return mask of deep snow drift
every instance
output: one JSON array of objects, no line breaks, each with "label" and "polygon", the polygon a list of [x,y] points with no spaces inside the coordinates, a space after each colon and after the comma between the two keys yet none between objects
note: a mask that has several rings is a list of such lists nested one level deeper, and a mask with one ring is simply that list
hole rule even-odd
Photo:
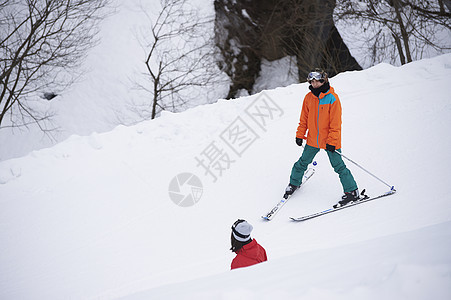
[{"label": "deep snow drift", "polygon": [[[180,114],[164,114],[161,118],[128,127],[120,126],[110,132],[83,137],[75,136],[51,148],[35,151],[25,157],[3,161],[0,166],[0,299],[105,299],[121,297],[134,299],[451,299],[451,203],[447,184],[451,174],[450,148],[451,106],[450,96],[451,54],[398,67],[382,64],[361,72],[346,72],[331,79],[331,83],[340,97],[343,109],[343,153],[395,186],[398,191],[395,195],[303,223],[293,223],[287,218],[314,212],[331,206],[341,197],[341,186],[323,151],[317,155],[316,174],[287,204],[272,222],[263,222],[260,217],[279,200],[287,183],[291,167],[302,151],[294,142],[302,100],[308,89],[308,84],[297,84],[230,101],[197,107]],[[253,237],[266,248],[270,261],[253,267],[229,271],[233,255],[230,251],[230,227],[237,218],[244,218],[254,225]],[[373,195],[386,191],[386,187],[351,164],[347,163],[360,186]],[[177,192],[171,184],[177,176],[186,173],[196,175],[203,188],[187,183]],[[185,196],[197,203],[189,207],[174,204],[174,194]]]}]

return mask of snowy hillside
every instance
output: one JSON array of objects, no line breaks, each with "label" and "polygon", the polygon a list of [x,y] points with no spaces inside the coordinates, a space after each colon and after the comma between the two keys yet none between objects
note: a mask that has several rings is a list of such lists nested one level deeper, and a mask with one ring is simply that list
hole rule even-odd
[{"label": "snowy hillside", "polygon": [[[158,1],[128,0],[112,0],[108,10],[109,15],[101,23],[99,37],[99,44],[90,50],[83,65],[84,74],[77,82],[50,101],[37,97],[34,106],[43,112],[53,115],[52,124],[47,129],[56,128],[44,134],[38,126],[30,126],[18,128],[9,128],[7,119],[0,130],[0,145],[8,145],[0,147],[0,161],[23,156],[34,150],[50,147],[74,134],[81,135],[88,135],[94,132],[104,132],[112,130],[119,124],[135,124],[138,120],[142,120],[142,116],[137,115],[135,107],[144,106],[150,94],[136,88],[137,81],[146,71],[145,64],[146,54],[143,48],[139,33],[148,29],[150,22],[149,18],[155,18],[160,9]],[[189,4],[198,9],[200,15],[206,16],[214,14],[213,2],[209,0],[191,0]],[[188,103],[189,107],[212,102],[227,92],[218,86],[217,95],[211,91],[198,99],[196,103]],[[146,15],[145,11],[151,12]]]},{"label": "snowy hillside", "polygon": [[[303,150],[293,143],[303,97],[308,90],[308,84],[297,84],[230,101],[196,107],[180,114],[165,114],[160,118],[128,127],[120,126],[109,132],[82,137],[74,136],[55,146],[0,163],[0,299],[265,299],[451,299],[451,198],[446,184],[451,176],[450,140],[451,116],[451,53],[399,67],[382,64],[364,71],[343,73],[331,79],[331,83],[340,97],[343,109],[343,153],[397,188],[395,195],[302,223],[293,223],[287,218],[314,212],[332,206],[342,196],[341,186],[323,150],[317,156],[316,174],[286,205],[273,221],[265,222],[259,217],[279,200],[287,183],[291,167]],[[252,235],[267,250],[269,261],[249,268],[229,271],[234,254],[230,250],[230,227],[237,218],[245,218],[255,227]],[[388,188],[348,162],[359,186],[374,196]],[[183,178],[185,173],[197,176],[203,188],[188,182],[176,190],[175,178]],[[199,201],[188,208],[189,201]]]}]

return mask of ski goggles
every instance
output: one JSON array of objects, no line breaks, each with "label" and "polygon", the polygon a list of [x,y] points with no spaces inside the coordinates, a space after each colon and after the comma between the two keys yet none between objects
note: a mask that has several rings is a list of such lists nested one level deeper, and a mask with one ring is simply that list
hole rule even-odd
[{"label": "ski goggles", "polygon": [[313,80],[316,80],[322,82],[320,83],[324,82],[323,74],[319,72],[315,71],[314,72],[310,72],[308,75],[307,80],[309,83]]}]

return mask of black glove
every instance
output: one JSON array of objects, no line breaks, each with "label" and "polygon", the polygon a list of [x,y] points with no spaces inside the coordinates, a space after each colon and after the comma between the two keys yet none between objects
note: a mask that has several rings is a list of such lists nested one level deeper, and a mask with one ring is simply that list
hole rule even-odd
[{"label": "black glove", "polygon": [[335,146],[327,144],[326,145],[326,150],[331,152],[335,152]]},{"label": "black glove", "polygon": [[303,140],[304,139],[300,138],[296,137],[296,143],[298,146],[302,146]]}]

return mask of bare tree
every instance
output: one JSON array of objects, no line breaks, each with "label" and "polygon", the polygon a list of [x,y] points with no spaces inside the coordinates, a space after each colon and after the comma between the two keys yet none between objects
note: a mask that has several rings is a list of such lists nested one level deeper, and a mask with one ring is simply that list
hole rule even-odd
[{"label": "bare tree", "polygon": [[[449,39],[449,33],[451,29],[451,15],[449,11],[449,1],[437,0],[385,0],[381,1],[371,0],[354,1],[350,0],[338,0],[335,12],[336,22],[345,22],[347,28],[355,27],[364,37],[364,43],[368,49],[369,58],[372,64],[388,59],[393,63],[399,59],[400,64],[404,64],[423,57],[424,53],[430,50],[440,53],[451,50],[451,44]],[[448,38],[442,39],[443,34]],[[354,33],[354,37],[359,35]]]},{"label": "bare tree", "polygon": [[45,95],[48,100],[69,85],[79,75],[77,70],[88,49],[96,44],[97,23],[105,16],[104,9],[111,0],[12,0],[0,1],[0,125],[5,121],[5,117],[9,114],[10,118],[8,126],[26,126],[32,123],[37,124],[44,131],[49,130],[45,121],[49,119],[51,115],[36,108],[39,101],[38,93],[52,92]]},{"label": "bare tree", "polygon": [[214,58],[214,47],[212,38],[207,25],[212,23],[212,19],[204,19],[199,16],[194,8],[190,7],[186,0],[161,0],[161,9],[157,15],[152,16],[143,8],[149,21],[150,26],[142,29],[138,37],[145,53],[144,60],[146,71],[142,76],[134,80],[139,89],[146,91],[150,96],[150,100],[143,105],[135,104],[134,110],[139,112],[140,116],[145,119],[155,119],[161,111],[166,110],[176,112],[187,108],[187,104],[199,95],[195,94],[196,88],[201,88],[212,84],[218,77],[219,71],[216,66]]}]

